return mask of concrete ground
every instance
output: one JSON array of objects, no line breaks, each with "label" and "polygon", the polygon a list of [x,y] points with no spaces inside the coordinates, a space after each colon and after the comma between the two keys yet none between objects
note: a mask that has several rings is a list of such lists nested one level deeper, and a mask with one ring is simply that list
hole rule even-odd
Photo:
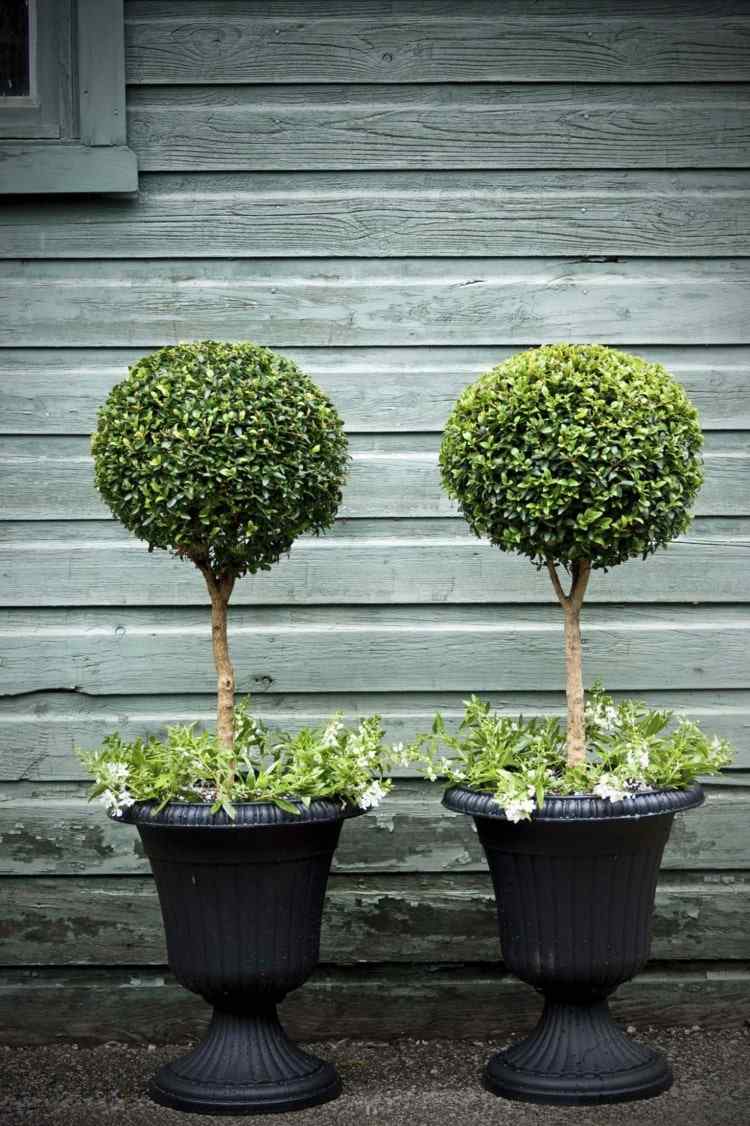
[{"label": "concrete ground", "polygon": [[[494,1124],[548,1126],[615,1126],[645,1123],[665,1126],[750,1126],[750,1031],[708,1032],[698,1028],[655,1031],[639,1028],[635,1033],[668,1051],[677,1077],[672,1089],[654,1100],[617,1106],[570,1108],[532,1106],[498,1099],[482,1090],[479,1080],[485,1057],[499,1045],[482,1042],[405,1040],[386,1043],[343,1041],[311,1045],[313,1050],[336,1062],[344,1083],[344,1094],[333,1103],[291,1114],[256,1117],[253,1122],[279,1126],[366,1126],[383,1123],[392,1126],[482,1126]],[[185,1046],[136,1047],[111,1044],[92,1048],[63,1045],[28,1048],[0,1047],[0,1123],[4,1126],[182,1126],[210,1121],[206,1116],[184,1114],[154,1105],[144,1092],[149,1075],[162,1063],[185,1051]],[[226,1116],[213,1121],[237,1124],[244,1119]]]}]

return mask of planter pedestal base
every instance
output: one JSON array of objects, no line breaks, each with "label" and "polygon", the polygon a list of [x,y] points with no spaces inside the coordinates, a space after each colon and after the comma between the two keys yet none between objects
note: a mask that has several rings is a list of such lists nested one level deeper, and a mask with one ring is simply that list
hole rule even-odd
[{"label": "planter pedestal base", "polygon": [[149,1093],[157,1103],[181,1110],[214,1115],[279,1113],[319,1104],[337,1097],[341,1090],[340,1081],[333,1065],[303,1051],[288,1039],[278,1020],[275,1005],[270,1004],[262,1009],[246,1013],[215,1009],[206,1039],[189,1054],[163,1067],[151,1081]]},{"label": "planter pedestal base", "polygon": [[586,1004],[577,1004],[548,998],[539,1024],[526,1039],[490,1059],[485,1070],[484,1085],[489,1091],[508,1099],[553,1105],[580,1105],[622,1102],[652,1097],[668,1089],[673,1081],[671,1068],[665,1056],[651,1048],[631,1040],[611,1019],[606,999],[598,999]]}]

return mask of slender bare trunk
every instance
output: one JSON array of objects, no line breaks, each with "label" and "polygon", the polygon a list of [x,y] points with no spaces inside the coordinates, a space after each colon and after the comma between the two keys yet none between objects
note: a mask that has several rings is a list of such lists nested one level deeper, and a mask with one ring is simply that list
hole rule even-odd
[{"label": "slender bare trunk", "polygon": [[234,708],[235,676],[229,652],[227,631],[228,597],[220,585],[211,590],[211,609],[213,654],[217,676],[217,735],[220,743],[227,747],[234,747]]},{"label": "slender bare trunk", "polygon": [[582,654],[580,624],[580,613],[591,570],[590,562],[585,560],[572,563],[572,580],[570,592],[566,595],[563,589],[554,562],[547,560],[547,567],[565,616],[565,644],[567,723],[567,764],[573,766],[585,761],[585,701],[582,672]]},{"label": "slender bare trunk", "polygon": [[[217,738],[220,743],[230,749],[234,747],[234,710],[235,676],[229,652],[227,627],[228,605],[234,584],[234,578],[230,576],[217,577],[205,560],[193,558],[203,575],[211,598],[212,644],[214,661],[217,675]],[[233,779],[236,764],[233,761],[230,765],[230,772]]]}]

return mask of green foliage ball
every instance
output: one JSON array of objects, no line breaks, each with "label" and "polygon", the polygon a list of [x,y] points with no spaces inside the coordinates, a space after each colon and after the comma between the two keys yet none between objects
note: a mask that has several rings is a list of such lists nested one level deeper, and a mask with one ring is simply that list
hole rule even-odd
[{"label": "green foliage ball", "polygon": [[461,394],[445,428],[439,460],[445,489],[458,503],[472,530],[505,550],[523,554],[539,565],[548,560],[565,565],[587,558],[595,568],[608,568],[640,554],[643,558],[687,529],[691,505],[702,482],[701,435],[697,413],[682,388],[661,365],[600,345],[553,344],[518,353],[479,378]]},{"label": "green foliage ball", "polygon": [[269,569],[301,533],[322,531],[331,524],[340,503],[348,459],[343,423],[327,396],[291,361],[255,344],[205,341],[164,347],[134,363],[123,381],[113,388],[100,412],[92,442],[96,486],[116,517],[130,530],[153,546],[206,560],[215,574],[239,575]]}]

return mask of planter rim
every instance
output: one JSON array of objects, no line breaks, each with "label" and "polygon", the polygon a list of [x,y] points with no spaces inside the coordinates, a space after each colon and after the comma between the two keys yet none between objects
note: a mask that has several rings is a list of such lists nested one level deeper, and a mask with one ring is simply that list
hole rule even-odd
[{"label": "planter rim", "polygon": [[300,801],[291,801],[301,812],[294,814],[269,801],[232,803],[236,814],[231,820],[223,809],[212,814],[210,802],[189,802],[171,801],[157,813],[155,801],[137,801],[122,812],[122,817],[111,818],[121,823],[178,828],[204,828],[229,830],[246,827],[262,828],[283,825],[296,825],[338,821],[358,816],[366,811],[345,801],[328,798],[313,799],[308,808]]},{"label": "planter rim", "polygon": [[[642,818],[675,813],[701,805],[706,798],[701,784],[694,783],[683,789],[659,789],[635,794],[617,802],[591,795],[546,796],[542,807],[531,814],[531,821],[557,822],[566,821],[580,822],[624,820],[637,820]],[[491,793],[454,785],[445,791],[441,804],[450,810],[474,816],[506,820],[504,807],[499,804]]]}]

